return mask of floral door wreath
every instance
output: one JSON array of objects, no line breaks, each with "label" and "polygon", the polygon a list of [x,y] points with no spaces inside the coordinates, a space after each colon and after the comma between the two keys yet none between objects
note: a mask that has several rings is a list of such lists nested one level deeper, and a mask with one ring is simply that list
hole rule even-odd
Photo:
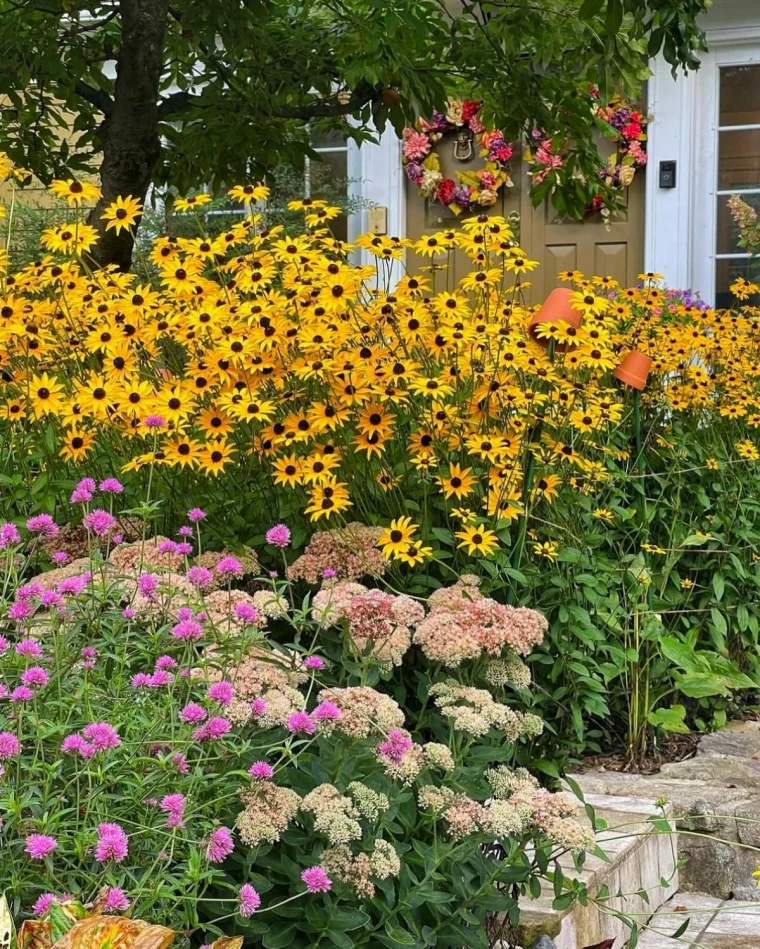
[{"label": "floral door wreath", "polygon": [[[403,132],[403,162],[407,177],[418,186],[420,194],[426,198],[438,201],[457,215],[474,207],[490,207],[496,203],[499,191],[503,186],[512,187],[512,180],[506,167],[513,153],[511,145],[506,142],[502,132],[485,128],[479,116],[481,104],[478,100],[448,98],[446,113],[434,109],[432,121],[419,119],[416,128],[406,127]],[[486,159],[484,166],[478,170],[458,172],[455,179],[444,177],[440,170],[440,160],[433,148],[446,133],[465,133],[455,146],[455,156],[465,161],[472,155],[472,142],[477,143],[479,157]]]}]

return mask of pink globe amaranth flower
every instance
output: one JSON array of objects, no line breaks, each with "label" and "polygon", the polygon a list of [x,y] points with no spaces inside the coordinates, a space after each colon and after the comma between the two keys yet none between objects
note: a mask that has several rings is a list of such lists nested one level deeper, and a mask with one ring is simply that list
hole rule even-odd
[{"label": "pink globe amaranth flower", "polygon": [[77,489],[85,490],[93,493],[97,490],[97,486],[96,482],[93,478],[89,477],[85,477],[80,480],[76,486]]},{"label": "pink globe amaranth flower", "polygon": [[10,691],[8,687],[4,683],[0,683],[0,699],[8,698]]},{"label": "pink globe amaranth flower", "polygon": [[86,758],[91,756],[94,750],[80,734],[73,734],[65,737],[60,747],[61,752],[65,754],[78,754]]},{"label": "pink globe amaranth flower", "polygon": [[267,544],[283,549],[289,545],[291,540],[291,533],[289,528],[284,524],[281,523],[274,526],[267,531],[265,536]]},{"label": "pink globe amaranth flower", "polygon": [[53,852],[57,847],[57,841],[53,836],[42,834],[31,834],[26,838],[25,847],[25,852],[33,859],[43,860]]},{"label": "pink globe amaranth flower", "polygon": [[35,916],[40,917],[47,913],[54,902],[58,902],[59,901],[55,894],[47,892],[42,895],[34,902],[32,911]]},{"label": "pink globe amaranth flower", "polygon": [[126,619],[132,619],[136,617],[136,612],[134,609],[127,607],[122,612],[122,616]]},{"label": "pink globe amaranth flower", "polygon": [[28,668],[21,674],[21,681],[23,685],[35,689],[44,687],[48,683],[50,678],[48,673],[41,667],[36,665]]},{"label": "pink globe amaranth flower", "polygon": [[213,581],[213,574],[211,570],[202,566],[195,565],[189,568],[185,575],[189,582],[195,586],[201,589],[210,585]]},{"label": "pink globe amaranth flower", "polygon": [[257,761],[252,764],[248,771],[249,775],[256,780],[269,780],[273,778],[274,774],[274,770],[271,765],[264,761]]},{"label": "pink globe amaranth flower", "polygon": [[175,544],[175,554],[186,557],[192,555],[193,551],[193,547],[191,543],[184,541],[186,542],[180,542]]},{"label": "pink globe amaranth flower", "polygon": [[190,509],[187,513],[188,520],[193,523],[197,523],[206,518],[207,514],[200,508],[195,507]]},{"label": "pink globe amaranth flower", "polygon": [[221,717],[215,716],[195,731],[192,736],[193,740],[202,741],[208,741],[217,740],[228,734],[232,727],[231,723],[228,720]]},{"label": "pink globe amaranth flower", "polygon": [[324,579],[330,579],[336,576],[337,571],[332,568],[326,568],[322,571],[322,575]]},{"label": "pink globe amaranth flower", "polygon": [[30,637],[18,642],[15,648],[16,655],[34,658],[39,658],[42,654],[42,649],[36,639]]},{"label": "pink globe amaranth flower", "polygon": [[80,655],[83,659],[94,660],[97,656],[97,651],[95,647],[89,646],[85,646],[80,649]]},{"label": "pink globe amaranth flower", "polygon": [[151,430],[157,430],[165,427],[167,423],[165,418],[163,416],[156,414],[152,414],[143,419],[143,426]]},{"label": "pink globe amaranth flower", "polygon": [[166,539],[160,543],[157,548],[159,553],[176,553],[178,545],[176,541],[170,539]]},{"label": "pink globe amaranth flower", "polygon": [[34,692],[29,688],[25,686],[18,686],[10,693],[10,700],[13,702],[24,702],[31,701],[34,697]]},{"label": "pink globe amaranth flower", "polygon": [[149,599],[154,598],[159,582],[159,575],[150,573],[141,573],[137,579],[138,590],[141,595]]},{"label": "pink globe amaranth flower", "polygon": [[173,657],[166,655],[162,655],[157,658],[155,665],[155,669],[162,670],[173,669],[177,667],[178,663]]},{"label": "pink globe amaranth flower", "polygon": [[48,609],[55,608],[62,608],[64,604],[64,597],[56,590],[44,590],[40,597],[40,605]]},{"label": "pink globe amaranth flower", "polygon": [[119,735],[115,728],[109,723],[93,723],[86,726],[83,731],[83,736],[92,746],[97,751],[102,751],[112,749],[118,746],[121,742]]},{"label": "pink globe amaranth flower", "polygon": [[172,756],[171,760],[178,773],[184,775],[189,772],[189,766],[187,762],[186,757],[183,753],[177,752]]},{"label": "pink globe amaranth flower", "polygon": [[378,752],[382,757],[387,759],[396,764],[400,763],[413,746],[413,742],[411,738],[398,729],[392,729],[388,734],[387,740],[378,744]]},{"label": "pink globe amaranth flower", "polygon": [[33,581],[18,587],[14,596],[19,600],[29,600],[39,598],[42,593],[44,588],[39,581]]},{"label": "pink globe amaranth flower", "polygon": [[7,617],[11,620],[19,622],[29,618],[34,614],[35,608],[33,604],[25,600],[19,600],[11,605],[7,611]]},{"label": "pink globe amaranth flower", "polygon": [[10,522],[6,522],[0,525],[0,549],[5,549],[10,546],[14,546],[22,541],[16,525]]},{"label": "pink globe amaranth flower", "polygon": [[236,604],[233,611],[236,618],[248,625],[252,625],[256,623],[258,619],[258,610],[250,604],[243,602]]},{"label": "pink globe amaranth flower", "polygon": [[69,559],[69,554],[65,551],[57,551],[53,553],[52,558],[53,562],[59,565],[65,564]]},{"label": "pink globe amaranth flower", "polygon": [[251,917],[259,908],[261,904],[261,897],[251,884],[244,884],[239,891],[239,906],[238,911],[241,916],[245,918]]},{"label": "pink globe amaranth flower", "polygon": [[182,525],[177,532],[178,536],[185,537],[193,537],[194,533],[192,528],[188,525]]},{"label": "pink globe amaranth flower", "polygon": [[332,881],[324,869],[320,866],[315,866],[302,871],[301,878],[310,893],[328,892],[332,887]]},{"label": "pink globe amaranth flower", "polygon": [[102,481],[99,486],[99,491],[102,493],[119,494],[123,493],[124,489],[123,485],[116,478],[110,477],[112,478],[107,478]]},{"label": "pink globe amaranth flower", "polygon": [[171,634],[175,639],[184,640],[197,640],[203,637],[203,627],[198,621],[191,619],[186,619],[180,621],[171,628]]},{"label": "pink globe amaranth flower", "polygon": [[92,580],[92,573],[86,572],[77,576],[67,578],[59,583],[56,588],[59,593],[77,596],[83,593]]},{"label": "pink globe amaranth flower", "polygon": [[323,701],[315,708],[312,714],[313,718],[318,721],[333,721],[341,718],[341,711],[334,703],[327,701]]},{"label": "pink globe amaranth flower", "polygon": [[124,890],[118,887],[110,887],[106,892],[103,907],[104,912],[108,913],[126,911],[130,906],[130,902]]},{"label": "pink globe amaranth flower", "polygon": [[4,760],[19,755],[22,749],[22,745],[16,735],[8,731],[0,732],[0,760]]},{"label": "pink globe amaranth flower", "polygon": [[210,835],[206,850],[206,855],[208,860],[213,863],[221,863],[234,849],[234,844],[231,831],[227,828],[223,826],[213,831]]},{"label": "pink globe amaranth flower", "polygon": [[309,714],[305,712],[300,711],[290,714],[287,720],[287,727],[290,732],[296,734],[301,733],[309,735],[313,735],[316,730],[315,722]]},{"label": "pink globe amaranth flower", "polygon": [[102,823],[97,827],[98,839],[95,850],[95,859],[99,862],[108,862],[121,863],[128,856],[128,838],[121,826],[115,823]]},{"label": "pink globe amaranth flower", "polygon": [[144,673],[138,673],[131,677],[130,685],[134,688],[142,688],[149,687],[151,683],[152,677],[150,674]]},{"label": "pink globe amaranth flower", "polygon": [[167,826],[173,828],[183,827],[183,814],[186,800],[184,795],[180,793],[173,793],[165,796],[160,803],[160,809],[167,814]]},{"label": "pink globe amaranth flower", "polygon": [[260,716],[265,714],[269,705],[266,700],[262,698],[258,698],[251,702],[251,711],[254,716]]},{"label": "pink globe amaranth flower", "polygon": [[52,517],[47,514],[41,514],[29,518],[26,523],[26,529],[33,533],[39,533],[48,538],[56,536],[59,532],[59,527],[55,523]]},{"label": "pink globe amaranth flower", "polygon": [[9,646],[8,640],[4,636],[0,635],[0,654],[6,652]]},{"label": "pink globe amaranth flower", "polygon": [[319,671],[324,669],[326,665],[324,661],[321,657],[314,655],[306,658],[303,663],[304,669]]},{"label": "pink globe amaranth flower", "polygon": [[86,529],[99,537],[105,537],[117,528],[117,522],[115,517],[107,511],[100,509],[96,509],[87,514],[82,521]]},{"label": "pink globe amaranth flower", "polygon": [[220,559],[216,567],[216,572],[218,576],[239,577],[243,575],[244,569],[240,561],[235,557],[228,555]]},{"label": "pink globe amaranth flower", "polygon": [[171,685],[174,680],[173,674],[163,669],[157,669],[149,678],[147,686],[151,688],[160,688]]},{"label": "pink globe amaranth flower", "polygon": [[196,703],[191,702],[184,707],[179,713],[179,718],[182,722],[190,724],[196,724],[204,721],[207,717],[208,713],[203,707]]},{"label": "pink globe amaranth flower", "polygon": [[234,688],[231,682],[221,681],[212,684],[207,691],[208,698],[212,701],[224,706],[230,704],[234,696]]},{"label": "pink globe amaranth flower", "polygon": [[111,541],[113,545],[118,545],[122,543],[124,539],[124,535],[121,533],[116,533],[112,535]]},{"label": "pink globe amaranth flower", "polygon": [[72,504],[80,503],[81,504],[88,504],[92,499],[94,494],[83,488],[77,487],[72,493],[69,499]]}]

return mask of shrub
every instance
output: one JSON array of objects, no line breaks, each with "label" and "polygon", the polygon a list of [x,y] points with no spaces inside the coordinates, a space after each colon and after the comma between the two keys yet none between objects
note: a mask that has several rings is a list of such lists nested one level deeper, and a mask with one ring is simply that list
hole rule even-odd
[{"label": "shrub", "polygon": [[[73,491],[89,543],[89,557],[69,561],[57,550],[53,569],[29,577],[43,538],[53,546],[61,530],[47,514],[29,518],[23,540],[14,524],[0,525],[4,570],[0,743],[3,858],[0,885],[19,913],[43,915],[54,902],[72,898],[175,928],[217,934],[232,926],[266,947],[316,945],[322,938],[340,946],[406,943],[486,945],[483,920],[488,909],[516,912],[515,895],[535,886],[559,853],[593,846],[593,834],[573,816],[572,801],[542,789],[526,769],[514,767],[518,747],[541,732],[541,719],[519,707],[530,678],[521,658],[541,641],[547,624],[538,612],[499,604],[483,594],[471,575],[421,601],[332,576],[329,567],[315,596],[280,576],[260,576],[256,558],[201,551],[207,532],[204,512],[192,509],[178,541],[157,537],[126,541],[117,534],[121,485],[84,478]],[[286,550],[290,532],[281,524],[268,532],[270,550]],[[452,634],[452,624],[465,632],[464,649]],[[498,841],[506,860],[483,849]]]}]

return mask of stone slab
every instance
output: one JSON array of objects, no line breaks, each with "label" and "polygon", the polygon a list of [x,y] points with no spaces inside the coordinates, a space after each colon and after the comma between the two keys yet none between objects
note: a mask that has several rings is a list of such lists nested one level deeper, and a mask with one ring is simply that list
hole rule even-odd
[{"label": "stone slab", "polygon": [[751,758],[760,758],[760,722],[749,721],[731,723],[725,728],[719,731],[708,734],[702,737],[697,748],[697,757],[718,755]]}]

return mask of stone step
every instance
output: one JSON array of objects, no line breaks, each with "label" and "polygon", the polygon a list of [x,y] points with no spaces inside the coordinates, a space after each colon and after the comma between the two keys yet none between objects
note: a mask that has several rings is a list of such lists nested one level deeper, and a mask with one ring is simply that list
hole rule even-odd
[{"label": "stone step", "polygon": [[[570,854],[558,861],[568,875],[585,881],[592,898],[605,886],[613,896],[605,905],[621,912],[635,914],[640,918],[653,913],[678,890],[678,875],[673,835],[656,831],[648,819],[663,816],[663,811],[652,800],[591,793],[586,796],[586,802],[594,808],[597,817],[606,820],[608,829],[598,833],[597,840],[608,860],[589,855],[581,875],[576,872]],[[520,904],[520,925],[518,931],[521,945],[530,947],[543,934],[551,936],[557,949],[580,949],[608,938],[617,938],[621,947],[628,938],[628,929],[622,921],[591,904],[585,906],[575,903],[563,911],[552,909],[553,893],[548,890],[536,899],[523,899]],[[637,893],[641,890],[647,891],[648,903]],[[670,882],[665,888],[661,884],[662,878]]]},{"label": "stone step", "polygon": [[[660,909],[649,922],[647,930],[639,937],[638,949],[743,949],[758,949],[760,945],[760,905],[742,903],[738,901],[723,901],[707,894],[679,892]],[[688,927],[677,941],[671,937],[688,919]]]}]

